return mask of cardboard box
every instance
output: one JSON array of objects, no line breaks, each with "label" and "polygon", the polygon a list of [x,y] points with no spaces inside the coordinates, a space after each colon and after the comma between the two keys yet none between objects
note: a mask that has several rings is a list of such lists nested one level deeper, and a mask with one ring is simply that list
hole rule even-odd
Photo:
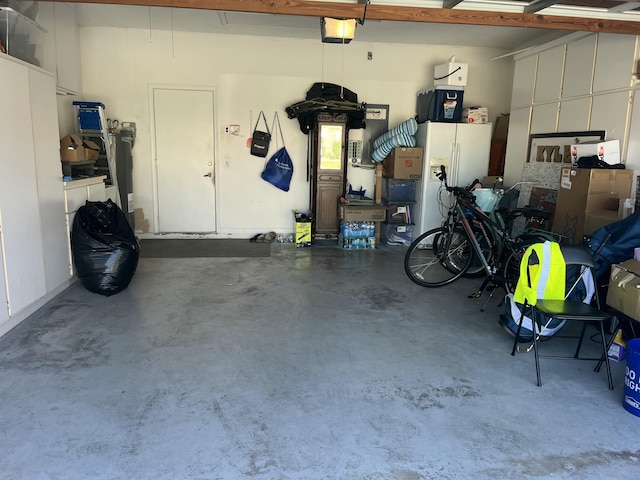
[{"label": "cardboard box", "polygon": [[462,123],[488,123],[488,109],[484,107],[471,107],[467,108],[463,108],[462,113]]},{"label": "cardboard box", "polygon": [[84,154],[86,160],[94,160],[98,159],[99,153],[101,149],[95,142],[87,140],[83,140]]},{"label": "cardboard box", "polygon": [[468,64],[452,62],[448,62],[448,63],[435,66],[434,71],[434,85],[441,85],[466,86],[468,74]]},{"label": "cardboard box", "polygon": [[[564,235],[570,243],[579,243],[583,235],[590,233],[602,226],[602,222],[617,217],[620,200],[630,197],[631,188],[633,180],[633,171],[629,170],[605,169],[583,169],[566,167],[562,169],[555,214],[553,224],[552,231]],[[589,222],[585,224],[587,214],[591,214]]]},{"label": "cardboard box", "polygon": [[81,139],[82,138],[75,134],[71,134],[64,137],[60,140],[60,155],[62,161],[73,162],[90,161],[95,160],[99,157],[100,147],[95,142]]},{"label": "cardboard box", "polygon": [[85,150],[82,139],[78,135],[73,134],[63,137],[60,141],[60,155],[62,161],[85,161]]},{"label": "cardboard box", "polygon": [[383,169],[383,165],[380,163],[376,164],[375,175],[374,199],[376,204],[380,204],[382,200],[382,187]]},{"label": "cardboard box", "polygon": [[640,261],[631,259],[619,264],[612,265],[609,286],[606,301],[607,305],[635,320],[640,321]]},{"label": "cardboard box", "polygon": [[395,147],[388,157],[383,162],[383,174],[385,177],[399,179],[419,179],[422,177],[423,163],[423,147],[417,147],[409,148],[407,147]]},{"label": "cardboard box", "polygon": [[507,139],[509,126],[510,114],[502,114],[497,117],[495,123],[492,139],[505,140]]},{"label": "cardboard box", "polygon": [[339,204],[339,218],[343,221],[352,221],[356,222],[367,221],[371,221],[375,222],[384,221],[386,216],[386,207],[383,205],[345,205]]}]

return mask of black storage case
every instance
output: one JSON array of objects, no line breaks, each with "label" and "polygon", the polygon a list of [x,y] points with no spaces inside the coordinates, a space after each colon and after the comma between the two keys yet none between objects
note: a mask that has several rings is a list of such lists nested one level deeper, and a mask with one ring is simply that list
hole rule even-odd
[{"label": "black storage case", "polygon": [[440,86],[436,86],[435,89],[417,93],[417,114],[416,119],[418,123],[423,123],[427,121],[458,123],[462,121],[462,110],[464,91],[464,87]]}]

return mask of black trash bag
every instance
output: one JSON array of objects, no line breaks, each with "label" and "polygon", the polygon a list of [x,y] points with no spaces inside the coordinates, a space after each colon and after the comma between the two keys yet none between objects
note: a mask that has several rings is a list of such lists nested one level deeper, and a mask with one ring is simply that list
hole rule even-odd
[{"label": "black trash bag", "polygon": [[77,275],[81,282],[87,290],[106,296],[110,296],[124,290],[129,284],[136,270],[139,258],[140,248],[138,241],[123,211],[110,199],[105,202],[95,202],[87,201],[85,205],[79,208],[74,220],[71,238],[71,248]]}]

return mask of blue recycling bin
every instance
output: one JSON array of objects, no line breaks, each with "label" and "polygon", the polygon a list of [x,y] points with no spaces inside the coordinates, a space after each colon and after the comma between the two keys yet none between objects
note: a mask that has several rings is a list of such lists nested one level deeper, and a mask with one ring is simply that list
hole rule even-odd
[{"label": "blue recycling bin", "polygon": [[623,406],[628,412],[640,417],[640,339],[632,339],[627,342],[626,364]]}]

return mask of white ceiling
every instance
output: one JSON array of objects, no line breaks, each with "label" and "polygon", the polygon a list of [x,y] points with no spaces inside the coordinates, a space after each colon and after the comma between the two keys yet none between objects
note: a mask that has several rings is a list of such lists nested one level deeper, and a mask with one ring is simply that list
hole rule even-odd
[{"label": "white ceiling", "polygon": [[[320,41],[320,20],[316,17],[214,11],[210,10],[93,4],[73,4],[78,13],[79,26],[107,26],[127,28],[148,28],[184,31],[313,39]],[[365,20],[364,24],[357,27],[354,42],[370,42],[489,47],[512,51],[546,42],[570,33],[570,31],[527,28],[437,24]]]}]

